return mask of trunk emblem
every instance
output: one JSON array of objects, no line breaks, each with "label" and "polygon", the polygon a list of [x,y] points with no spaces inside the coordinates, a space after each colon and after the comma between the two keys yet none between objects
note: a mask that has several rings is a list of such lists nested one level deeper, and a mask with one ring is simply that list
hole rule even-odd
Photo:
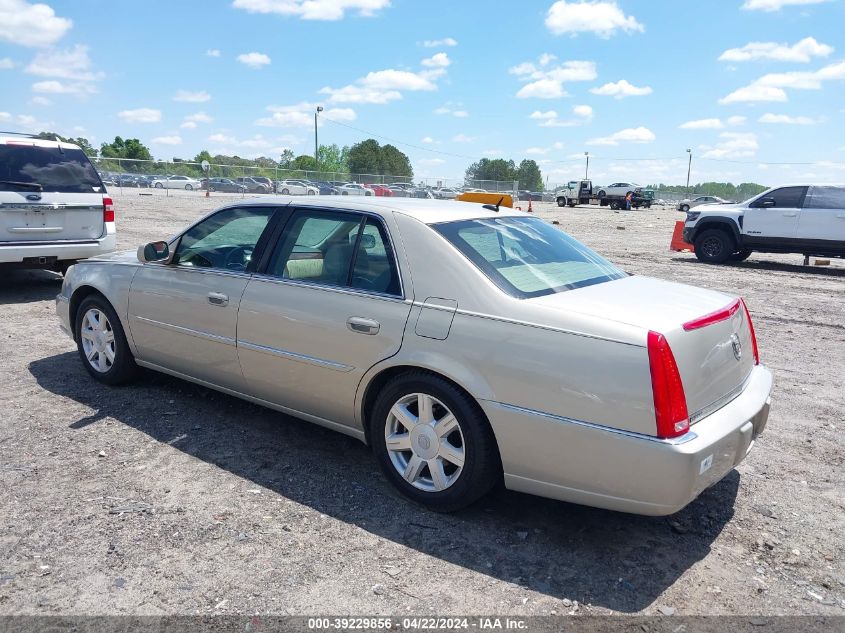
[{"label": "trunk emblem", "polygon": [[41,199],[41,195],[36,193],[32,193],[27,195],[26,194],[26,199],[29,200],[34,201],[39,200]]},{"label": "trunk emblem", "polygon": [[738,335],[734,332],[730,337],[731,344],[734,356],[738,362],[741,358],[742,354],[742,346],[739,339]]}]

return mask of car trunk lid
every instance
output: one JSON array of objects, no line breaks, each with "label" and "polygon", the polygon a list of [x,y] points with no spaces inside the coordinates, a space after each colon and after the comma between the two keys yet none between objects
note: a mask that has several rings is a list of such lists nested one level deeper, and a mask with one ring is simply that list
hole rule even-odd
[{"label": "car trunk lid", "polygon": [[634,276],[529,300],[552,310],[566,310],[642,328],[644,346],[649,332],[661,333],[669,343],[681,377],[691,424],[725,404],[738,394],[755,364],[751,331],[746,313],[738,299],[718,292],[645,277]]}]

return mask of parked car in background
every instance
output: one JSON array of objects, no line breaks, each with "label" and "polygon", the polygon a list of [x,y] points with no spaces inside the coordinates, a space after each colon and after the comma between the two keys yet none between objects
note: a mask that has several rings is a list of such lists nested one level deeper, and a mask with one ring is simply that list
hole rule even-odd
[{"label": "parked car in background", "polygon": [[815,185],[801,184],[772,188],[739,204],[703,204],[687,212],[683,235],[685,241],[694,244],[696,257],[701,261],[714,264],[747,259],[753,252],[798,253],[807,256],[845,257],[845,185]]},{"label": "parked car in background", "polygon": [[61,327],[76,343],[81,364],[92,378],[110,385],[131,381],[138,366],[178,376],[337,430],[369,444],[387,480],[408,498],[438,511],[455,511],[473,503],[500,484],[518,491],[625,512],[653,515],[674,514],[731,472],[751,452],[769,417],[772,374],[761,365],[750,315],[741,298],[709,290],[626,273],[550,223],[509,208],[491,210],[477,204],[438,201],[309,199],[294,201],[271,199],[238,201],[213,212],[168,241],[153,242],[127,253],[78,264],[69,271],[55,304]]},{"label": "parked car in background", "polygon": [[357,183],[345,183],[337,188],[341,195],[373,196],[375,195],[373,191]]},{"label": "parked car in background", "polygon": [[594,186],[593,190],[597,192],[597,196],[599,199],[611,196],[626,196],[629,192],[635,194],[642,189],[642,186],[635,183],[622,182],[618,182],[605,186],[598,187]]},{"label": "parked car in background", "polygon": [[113,180],[114,185],[120,187],[124,188],[139,187],[138,177],[134,175],[124,173],[116,176]]},{"label": "parked car in background", "polygon": [[521,190],[518,192],[520,201],[542,201],[543,196],[543,192],[533,192],[526,190]]},{"label": "parked car in background", "polygon": [[317,181],[313,183],[313,186],[317,187],[320,195],[338,195],[339,191],[336,186],[331,183],[327,181]]},{"label": "parked car in background", "polygon": [[702,204],[730,204],[731,202],[715,196],[708,196],[699,196],[693,199],[685,199],[678,203],[677,208],[680,211],[685,212]]},{"label": "parked car in background", "polygon": [[453,199],[459,195],[460,195],[461,191],[457,189],[448,187],[443,187],[441,188],[436,188],[432,190],[433,196],[438,199]]},{"label": "parked car in background", "polygon": [[266,193],[274,192],[274,184],[272,180],[268,177],[256,176],[251,177],[255,182],[265,186],[266,188]]},{"label": "parked car in background", "polygon": [[153,188],[196,190],[200,189],[201,183],[199,180],[191,178],[187,176],[177,175],[173,175],[163,179],[152,180]]},{"label": "parked car in background", "polygon": [[207,180],[203,179],[201,188],[206,189],[210,192],[246,193],[246,188],[243,184],[237,183],[227,178],[211,178]]},{"label": "parked car in background", "polygon": [[114,251],[115,245],[115,212],[113,202],[90,160],[78,146],[63,142],[36,139],[23,135],[0,135],[0,267],[41,268],[64,272],[78,260]]},{"label": "parked car in background", "polygon": [[277,182],[276,187],[276,193],[283,195],[319,195],[320,191],[318,187],[304,183],[304,181],[290,179]]},{"label": "parked car in background", "polygon": [[158,176],[146,175],[138,175],[136,178],[139,187],[144,188],[148,188],[153,186],[152,183]]},{"label": "parked car in background", "polygon": [[411,197],[411,192],[408,188],[395,185],[385,185],[390,191],[392,196],[397,197]]},{"label": "parked car in background", "polygon": [[368,183],[364,185],[368,189],[372,190],[377,197],[392,197],[393,193],[390,188],[382,184]]},{"label": "parked car in background", "polygon": [[237,177],[231,180],[245,187],[248,193],[270,193],[273,187],[261,182],[260,182],[251,177]]}]

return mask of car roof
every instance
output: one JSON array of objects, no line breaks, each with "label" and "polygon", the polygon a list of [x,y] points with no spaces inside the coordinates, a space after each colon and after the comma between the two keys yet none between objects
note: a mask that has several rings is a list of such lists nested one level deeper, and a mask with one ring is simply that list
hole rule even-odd
[{"label": "car roof", "polygon": [[60,145],[64,148],[77,149],[81,149],[80,147],[72,143],[62,141],[61,143],[54,140],[39,139],[25,136],[10,136],[0,135],[0,144],[22,145],[42,147],[55,148]]},{"label": "car roof", "polygon": [[358,200],[345,197],[341,199],[309,198],[285,196],[268,196],[232,205],[242,207],[246,204],[250,206],[285,205],[292,204],[298,207],[311,207],[335,210],[348,210],[374,213],[382,216],[394,212],[409,216],[427,224],[474,219],[481,219],[518,216],[531,217],[525,212],[502,206],[499,212],[489,209],[478,203],[462,202],[447,200],[400,198],[375,198],[371,196],[366,200]]}]

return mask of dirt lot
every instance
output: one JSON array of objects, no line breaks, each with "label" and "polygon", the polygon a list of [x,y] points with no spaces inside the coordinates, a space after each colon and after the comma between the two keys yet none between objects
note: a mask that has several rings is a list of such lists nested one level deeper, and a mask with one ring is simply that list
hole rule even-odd
[{"label": "dirt lot", "polygon": [[[536,204],[537,215],[559,219],[563,228],[629,271],[743,294],[754,316],[763,361],[775,371],[776,385],[768,428],[741,467],[679,514],[668,519],[635,517],[501,491],[471,511],[444,517],[420,509],[393,494],[366,448],[355,440],[169,377],[146,372],[132,387],[108,388],[93,381],[84,371],[71,341],[59,331],[52,300],[60,287],[59,276],[42,272],[0,272],[0,613],[131,614],[193,613],[358,614],[596,614],[613,613],[742,614],[845,614],[845,473],[841,439],[845,423],[845,261],[826,267],[801,267],[801,256],[755,256],[741,265],[711,267],[666,249],[677,212],[657,209],[619,214],[595,208],[565,209]],[[218,205],[226,196],[140,196],[137,190],[116,196],[120,248],[171,235],[195,216]]]}]

